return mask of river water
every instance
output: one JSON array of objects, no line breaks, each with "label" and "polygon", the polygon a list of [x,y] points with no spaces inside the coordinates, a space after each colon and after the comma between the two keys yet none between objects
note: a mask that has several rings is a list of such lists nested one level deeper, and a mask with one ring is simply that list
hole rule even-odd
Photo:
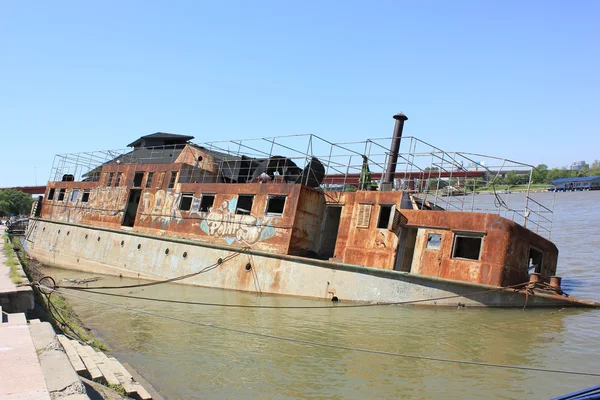
[{"label": "river water", "polygon": [[[506,399],[544,399],[600,384],[597,377],[475,366],[316,346],[266,338],[163,318],[70,297],[75,310],[87,326],[106,343],[116,357],[137,369],[161,394],[170,399],[467,399],[493,398]],[[231,308],[163,303],[79,293],[97,300],[199,323],[308,341],[394,353],[490,363],[598,373],[600,345],[600,310],[548,309],[444,309],[401,306],[313,309],[271,309]],[[599,192],[557,193],[552,238],[560,250],[558,274],[564,277],[562,289],[579,298],[600,301],[600,291],[594,286],[600,279],[600,266],[596,256],[600,243],[599,212],[600,196]],[[258,305],[331,305],[324,301],[243,293],[170,284],[117,292],[131,295],[215,303]],[[49,268],[46,272],[58,278],[83,278],[89,274]],[[123,285],[138,281],[105,277],[97,285]],[[519,195],[510,195],[511,205],[520,202]],[[551,203],[552,193],[538,194]],[[490,196],[480,195],[478,202],[488,201]]]}]

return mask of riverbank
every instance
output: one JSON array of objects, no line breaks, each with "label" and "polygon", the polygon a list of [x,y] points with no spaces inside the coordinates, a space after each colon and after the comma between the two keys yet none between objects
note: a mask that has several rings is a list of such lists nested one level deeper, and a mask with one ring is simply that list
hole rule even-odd
[{"label": "riverbank", "polygon": [[[143,399],[161,399],[156,392],[152,397],[117,360],[104,355],[105,347],[81,322],[67,301],[56,293],[45,295],[37,289],[32,289],[29,283],[41,280],[40,265],[28,259],[18,239],[14,236],[11,241],[1,225],[0,232],[3,242],[3,250],[0,254],[0,339],[0,398],[4,400],[15,399],[64,399],[73,400],[100,399],[119,400],[132,398]],[[86,381],[85,375],[94,381]],[[77,348],[80,352],[74,352],[72,348]],[[76,367],[79,362],[83,367]]]}]

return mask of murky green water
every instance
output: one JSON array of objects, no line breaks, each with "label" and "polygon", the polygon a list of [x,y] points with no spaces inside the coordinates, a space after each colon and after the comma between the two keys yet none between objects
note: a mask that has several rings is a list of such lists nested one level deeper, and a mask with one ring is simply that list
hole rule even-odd
[{"label": "murky green water", "polygon": [[[598,378],[447,363],[321,347],[263,338],[165,319],[71,297],[75,309],[85,323],[103,338],[117,357],[133,366],[165,396],[171,399],[353,399],[377,398],[462,399],[496,398],[507,399],[543,399],[599,384]],[[310,341],[396,353],[493,363],[590,372],[598,372],[600,344],[600,310],[441,309],[397,306],[322,310],[248,309],[170,304],[86,294],[94,299],[201,323]],[[600,279],[600,267],[595,256],[600,244],[599,216],[600,192],[557,194],[555,221],[552,236],[560,251],[559,274],[566,277],[562,287],[577,297],[600,302],[600,293],[594,284]],[[273,305],[331,305],[327,302],[275,296],[264,296],[179,285],[162,285],[118,292],[132,295],[204,302]],[[88,275],[71,271],[53,269],[47,271],[56,277],[80,278]],[[128,284],[136,281],[106,277],[96,284]]]}]

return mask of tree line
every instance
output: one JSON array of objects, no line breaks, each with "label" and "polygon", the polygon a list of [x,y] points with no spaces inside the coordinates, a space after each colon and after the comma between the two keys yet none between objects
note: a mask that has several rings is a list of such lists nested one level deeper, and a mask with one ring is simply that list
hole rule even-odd
[{"label": "tree line", "polygon": [[34,200],[31,195],[18,190],[10,189],[0,190],[0,216],[3,217],[18,215],[28,215],[30,212],[32,204]]}]

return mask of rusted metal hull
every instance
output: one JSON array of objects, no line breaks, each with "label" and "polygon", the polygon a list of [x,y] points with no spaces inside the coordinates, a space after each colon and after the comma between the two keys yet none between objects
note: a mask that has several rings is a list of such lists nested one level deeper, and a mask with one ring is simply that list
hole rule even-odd
[{"label": "rusted metal hull", "polygon": [[185,280],[180,283],[209,287],[269,294],[287,295],[326,299],[337,297],[340,301],[387,302],[443,306],[538,307],[597,307],[599,304],[556,295],[538,295],[515,290],[400,272],[270,253],[165,236],[158,236],[134,232],[37,219],[32,219],[27,233],[28,249],[31,256],[44,264],[95,273],[158,280],[176,277],[198,271],[232,255],[237,255],[209,272]]}]

